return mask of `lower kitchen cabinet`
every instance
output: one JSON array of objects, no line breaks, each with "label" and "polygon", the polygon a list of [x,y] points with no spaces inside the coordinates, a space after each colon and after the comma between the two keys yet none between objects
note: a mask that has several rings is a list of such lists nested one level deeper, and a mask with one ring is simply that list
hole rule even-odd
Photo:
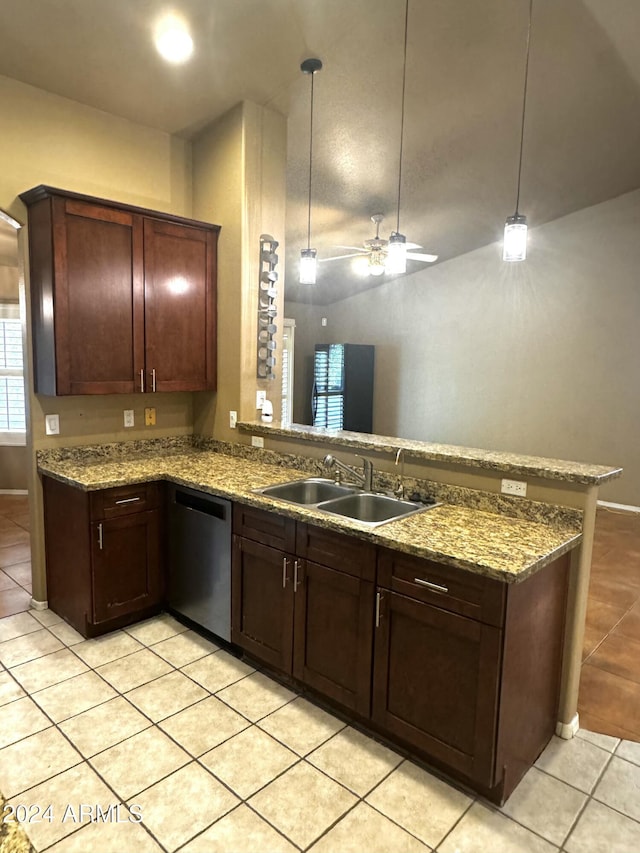
[{"label": "lower kitchen cabinet", "polygon": [[[293,544],[292,531],[283,527],[278,530],[278,516],[245,507],[235,507],[234,530],[257,536],[263,541],[257,542],[236,533],[233,540],[232,577],[232,641],[251,655],[308,686],[343,706],[365,716],[369,714],[373,623],[375,552],[369,544],[302,523],[296,524],[294,553],[271,546],[279,541]],[[304,558],[308,554],[323,554],[329,566]]]},{"label": "lower kitchen cabinet", "polygon": [[501,657],[501,630],[387,590],[380,590],[376,642],[373,696],[373,720],[388,732],[471,778],[491,786],[499,683],[498,677]]},{"label": "lower kitchen cabinet", "polygon": [[372,719],[377,728],[499,803],[506,799],[553,735],[557,719],[566,601],[568,558],[564,556],[520,584],[508,584],[382,548],[379,554],[374,663]]},{"label": "lower kitchen cabinet", "polygon": [[307,561],[299,561],[295,599],[295,616],[293,658],[293,673],[296,678],[323,695],[364,716],[369,714],[373,624],[374,585],[370,582],[338,570]]},{"label": "lower kitchen cabinet", "polygon": [[50,607],[84,636],[94,636],[138,620],[160,609],[163,597],[163,582],[160,544],[161,486],[154,483],[89,492],[70,486],[45,476],[43,482],[48,603]]},{"label": "lower kitchen cabinet", "polygon": [[291,583],[289,559],[284,552],[234,535],[232,547],[232,641],[249,653],[277,670],[287,673],[291,673],[293,633],[293,587]]}]

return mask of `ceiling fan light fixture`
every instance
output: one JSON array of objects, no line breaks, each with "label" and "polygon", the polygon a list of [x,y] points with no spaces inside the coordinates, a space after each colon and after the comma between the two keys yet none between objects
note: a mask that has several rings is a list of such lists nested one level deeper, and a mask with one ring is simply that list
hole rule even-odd
[{"label": "ceiling fan light fixture", "polygon": [[503,254],[503,260],[511,262],[525,260],[527,252],[527,223],[526,216],[519,214],[507,217],[504,231]]},{"label": "ceiling fan light fixture", "polygon": [[405,235],[394,231],[390,236],[387,248],[386,268],[386,272],[393,275],[406,273],[407,252]]},{"label": "ceiling fan light fixture", "polygon": [[317,273],[317,251],[313,248],[309,248],[301,250],[299,269],[299,283],[302,284],[312,285],[316,283]]},{"label": "ceiling fan light fixture", "polygon": [[368,274],[372,276],[380,276],[384,274],[386,270],[384,255],[381,250],[372,250],[369,256]]}]

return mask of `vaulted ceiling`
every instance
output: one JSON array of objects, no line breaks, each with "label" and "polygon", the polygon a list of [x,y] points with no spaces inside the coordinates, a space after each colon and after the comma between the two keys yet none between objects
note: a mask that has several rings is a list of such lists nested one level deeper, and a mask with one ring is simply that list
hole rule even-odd
[{"label": "vaulted ceiling", "polygon": [[[156,54],[151,39],[154,21],[167,6],[162,0],[5,0],[0,5],[0,73],[114,114],[189,138],[243,98],[268,106],[288,116],[287,245],[287,297],[329,303],[378,282],[355,274],[350,260],[321,263],[318,285],[311,291],[296,285],[296,257],[306,244],[309,125],[309,79],[298,70],[304,57],[319,56],[325,65],[315,81],[312,243],[321,258],[340,254],[339,245],[358,245],[375,233],[369,216],[384,212],[383,235],[395,227],[397,196],[405,0],[174,0],[191,27],[195,43],[193,60],[182,66],[169,66]],[[400,231],[444,260],[500,239],[505,217],[514,212],[529,0],[410,0],[403,170]],[[640,4],[635,0],[534,0],[520,208],[533,226],[640,187]],[[410,263],[409,274],[424,266]]]}]

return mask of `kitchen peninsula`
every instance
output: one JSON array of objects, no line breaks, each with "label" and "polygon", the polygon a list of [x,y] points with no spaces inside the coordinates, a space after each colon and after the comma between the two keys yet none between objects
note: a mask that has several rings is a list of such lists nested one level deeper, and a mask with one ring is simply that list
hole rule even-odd
[{"label": "kitchen peninsula", "polygon": [[[234,592],[232,640],[241,649],[287,679],[348,711],[353,719],[497,801],[506,799],[555,728],[569,559],[572,579],[579,571],[585,534],[583,512],[579,507],[510,498],[455,484],[406,474],[406,485],[431,492],[441,505],[415,515],[374,528],[309,507],[278,501],[253,490],[318,474],[319,460],[303,454],[255,450],[242,444],[164,439],[110,446],[62,449],[39,453],[39,468],[47,483],[63,484],[71,495],[101,495],[138,484],[168,481],[232,500],[234,507]],[[550,471],[563,481],[590,488],[620,470],[538,460],[510,459],[491,460],[505,471]],[[375,454],[374,488],[386,489],[397,474],[373,439],[360,436],[358,449]],[[540,698],[541,714],[523,726],[523,677]],[[353,639],[332,637],[323,620],[340,609]],[[255,601],[278,616],[273,634],[255,621]],[[335,672],[336,642],[342,643],[343,658],[354,663],[349,678]],[[349,435],[324,437],[348,450]],[[536,729],[521,755],[524,730]],[[265,589],[255,590],[255,577],[264,577]],[[278,596],[276,605],[264,594]],[[421,450],[404,446],[405,453]]]}]

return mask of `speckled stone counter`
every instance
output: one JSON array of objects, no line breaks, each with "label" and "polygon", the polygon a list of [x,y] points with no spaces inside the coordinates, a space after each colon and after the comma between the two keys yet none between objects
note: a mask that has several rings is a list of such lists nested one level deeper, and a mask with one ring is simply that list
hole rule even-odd
[{"label": "speckled stone counter", "polygon": [[265,424],[260,421],[238,422],[238,427],[242,432],[271,437],[279,436],[296,440],[392,454],[402,450],[406,458],[421,459],[524,476],[577,483],[585,485],[600,485],[621,475],[622,468],[473,448],[338,430],[331,430],[297,424],[284,425],[279,423]]},{"label": "speckled stone counter", "polygon": [[150,452],[106,452],[100,457],[78,448],[39,455],[39,469],[42,473],[85,490],[94,490],[156,480],[166,480],[240,502],[276,512],[421,557],[429,558],[506,582],[520,582],[577,545],[581,539],[581,528],[578,514],[552,514],[543,521],[515,517],[470,506],[444,504],[406,518],[371,529],[354,521],[256,494],[252,490],[275,483],[299,479],[304,475],[299,469],[281,467],[255,460],[189,447],[187,442],[175,442],[165,446],[159,445]]}]

